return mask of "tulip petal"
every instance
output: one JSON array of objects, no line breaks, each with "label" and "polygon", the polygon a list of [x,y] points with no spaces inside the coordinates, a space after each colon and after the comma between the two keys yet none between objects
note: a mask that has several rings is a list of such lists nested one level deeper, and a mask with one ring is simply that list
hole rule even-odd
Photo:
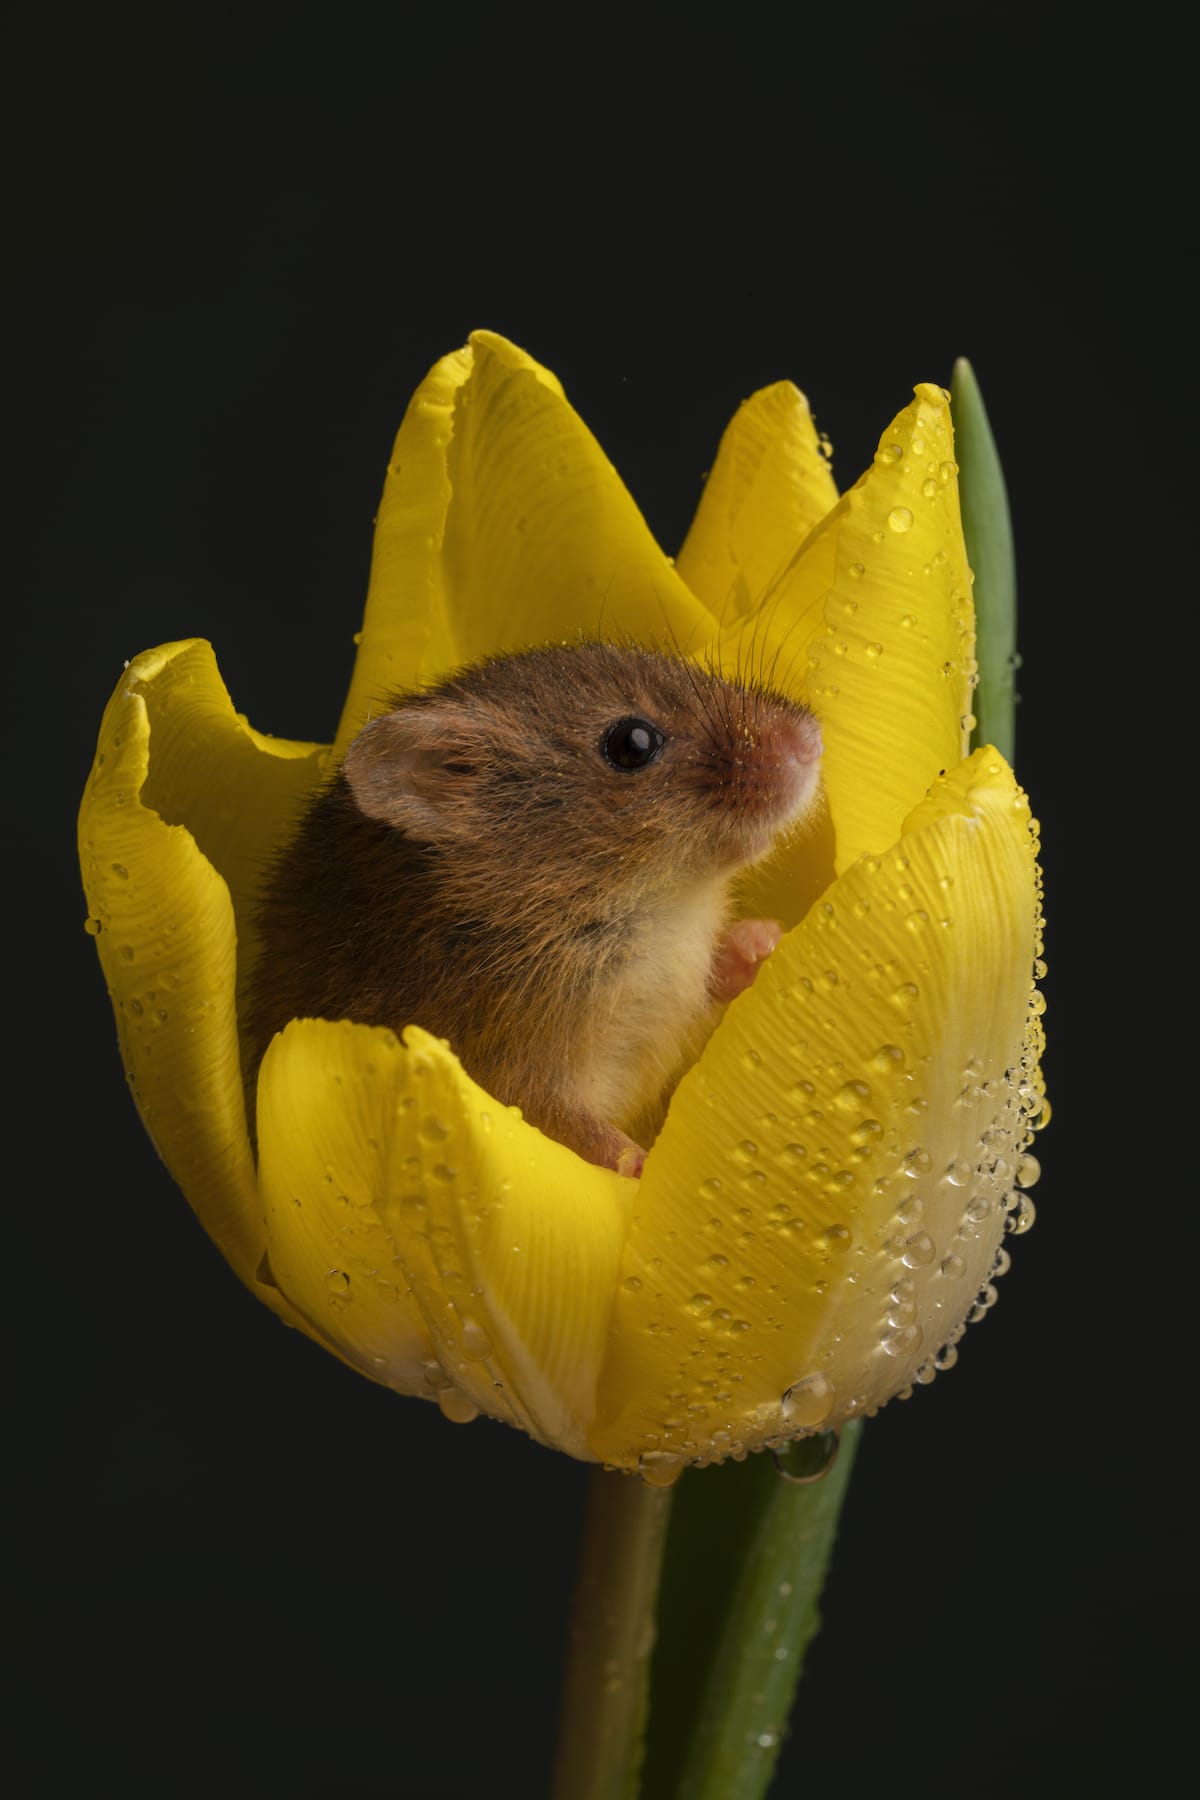
[{"label": "tulip petal", "polygon": [[436,365],[412,402],[397,437],[378,518],[370,584],[359,655],[336,744],[339,756],[369,716],[400,691],[436,682],[466,662],[540,643],[605,638],[701,647],[711,636],[711,621],[657,545],[606,455],[566,400],[554,377],[500,336],[477,331],[466,348]]},{"label": "tulip petal", "polygon": [[858,862],[771,956],[752,989],[733,1003],[698,1063],[681,1082],[646,1166],[625,1256],[590,1448],[607,1463],[711,1457],[845,1421],[933,1374],[992,1273],[1040,1096],[1040,1001],[1030,986],[1039,941],[1037,847],[1026,801],[997,752],[984,749],[937,784],[891,851]]},{"label": "tulip petal", "polygon": [[406,1032],[412,1095],[405,1133],[392,1140],[392,1175],[382,1209],[448,1378],[480,1409],[514,1424],[543,1442],[587,1459],[585,1435],[593,1411],[595,1383],[605,1349],[617,1271],[637,1184],[585,1162],[532,1127],[474,1083],[442,1042],[411,1026]]},{"label": "tulip petal", "polygon": [[744,402],[726,429],[691,528],[676,561],[677,572],[721,624],[731,626],[761,601],[812,529],[838,501],[837,490],[805,397],[792,383],[783,381],[761,390]]},{"label": "tulip petal", "polygon": [[216,852],[247,894],[255,823],[289,805],[292,788],[309,780],[306,746],[267,747],[233,713],[207,646],[192,641],[145,653],[129,665],[103,717],[94,764],[79,813],[79,849],[90,920],[115,1012],[122,1056],[144,1125],[207,1230],[236,1271],[275,1310],[297,1322],[281,1295],[255,1281],[265,1244],[245,1117],[235,1001],[238,932],[230,885],[205,851]]},{"label": "tulip petal", "polygon": [[271,1042],[257,1082],[259,1177],[272,1278],[291,1303],[359,1370],[400,1392],[434,1398],[428,1374],[435,1352],[401,1268],[398,1247],[383,1220],[398,1138],[406,1143],[412,1128],[413,1082],[410,1057],[391,1031],[343,1022],[295,1020]]},{"label": "tulip petal", "polygon": [[821,718],[825,741],[823,776],[829,815],[835,829],[834,868],[841,874],[865,852],[879,852],[895,841],[904,819],[940,772],[956,767],[967,751],[974,642],[970,582],[959,507],[950,412],[944,390],[925,383],[883,436],[872,467],[813,531],[784,575],[740,631],[726,634],[722,655],[724,666],[764,668],[779,685],[806,698]]}]

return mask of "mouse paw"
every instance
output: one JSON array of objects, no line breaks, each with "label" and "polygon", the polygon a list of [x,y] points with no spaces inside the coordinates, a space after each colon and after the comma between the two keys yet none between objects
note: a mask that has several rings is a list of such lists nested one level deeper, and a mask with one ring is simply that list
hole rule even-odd
[{"label": "mouse paw", "polygon": [[619,1175],[633,1179],[640,1179],[644,1168],[647,1152],[631,1142],[627,1147],[621,1150],[616,1160],[615,1169]]},{"label": "mouse paw", "polygon": [[757,973],[758,966],[775,948],[784,934],[784,926],[777,920],[754,919],[735,922],[719,941],[714,954],[710,983],[714,998],[719,1001],[729,1001],[751,986]]}]

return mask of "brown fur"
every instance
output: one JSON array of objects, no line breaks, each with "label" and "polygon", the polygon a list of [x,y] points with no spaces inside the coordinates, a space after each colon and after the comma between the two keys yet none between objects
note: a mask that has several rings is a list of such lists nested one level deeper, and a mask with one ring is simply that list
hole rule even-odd
[{"label": "brown fur", "polygon": [[[254,1072],[272,1035],[294,1017],[349,1018],[396,1029],[413,1022],[449,1040],[470,1074],[502,1102],[519,1104],[531,1122],[593,1160],[613,1166],[630,1141],[613,1123],[662,1085],[684,1038],[710,1003],[709,976],[731,874],[766,853],[780,828],[812,807],[820,734],[807,710],[768,692],[727,683],[674,656],[582,643],[481,662],[430,692],[408,696],[364,728],[272,870],[260,913],[263,943],[248,1020]],[[644,769],[615,770],[600,751],[606,727],[629,715],[652,721],[667,735],[661,755]]]}]

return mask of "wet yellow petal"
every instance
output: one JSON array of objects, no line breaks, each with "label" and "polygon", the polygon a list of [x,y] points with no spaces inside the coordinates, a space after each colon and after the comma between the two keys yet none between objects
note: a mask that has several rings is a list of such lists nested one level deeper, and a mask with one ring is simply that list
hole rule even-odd
[{"label": "wet yellow petal", "polygon": [[937,786],[893,848],[852,868],[770,958],[752,989],[733,1004],[698,1064],[682,1081],[645,1171],[625,1256],[591,1448],[601,1459],[630,1467],[640,1455],[696,1457],[839,1421],[880,1404],[933,1367],[932,1359],[952,1340],[993,1267],[1038,1091],[1036,1055],[1041,1035],[1030,976],[1038,941],[1037,872],[1027,804],[1001,757],[982,750]]},{"label": "wet yellow petal", "polygon": [[826,456],[822,451],[805,396],[786,380],[755,393],[740,407],[724,434],[696,515],[675,565],[681,577],[722,625],[732,626],[763,601],[810,531],[836,503],[838,496]]},{"label": "wet yellow petal", "polygon": [[547,371],[500,336],[479,331],[465,350],[439,363],[418,392],[398,435],[381,504],[361,649],[338,738],[339,754],[371,713],[397,691],[437,680],[466,661],[543,642],[631,635],[639,640],[699,647],[712,635],[709,618],[660,550],[607,457]]},{"label": "wet yellow petal", "polygon": [[[223,690],[206,646],[187,642],[144,654],[129,665],[104,715],[94,764],[79,813],[79,843],[82,873],[98,950],[115,1010],[121,1053],[143,1121],[163,1159],[215,1242],[243,1280],[252,1286],[265,1243],[245,1119],[235,1007],[237,932],[229,885],[174,813],[195,803],[195,824],[205,846],[218,845],[230,867],[240,867],[241,823],[225,818],[224,807],[242,799],[250,813],[284,790],[296,766],[295,746],[282,746],[279,758],[253,746],[250,754],[267,773],[241,793],[236,756],[226,763],[228,740],[244,733],[229,708],[231,729],[220,746],[209,727]],[[278,1295],[255,1288],[276,1311],[290,1312]]]},{"label": "wet yellow petal", "polygon": [[141,800],[168,824],[182,824],[229,889],[237,928],[239,996],[253,964],[258,945],[254,908],[267,859],[297,821],[320,782],[328,757],[328,747],[272,737],[257,731],[234,708],[209,643],[191,639],[138,657],[126,673],[126,686],[137,670],[137,684],[146,701],[152,745]]},{"label": "wet yellow petal", "polygon": [[345,1022],[294,1021],[270,1044],[258,1082],[259,1174],[271,1276],[296,1309],[352,1364],[376,1380],[404,1393],[435,1396],[427,1375],[435,1351],[408,1288],[395,1241],[383,1220],[398,1141],[405,1145],[414,1125],[411,1059],[392,1032]]},{"label": "wet yellow petal", "polygon": [[824,786],[836,841],[833,864],[840,874],[866,851],[877,852],[896,840],[903,819],[942,771],[955,767],[967,750],[974,644],[970,581],[961,526],[949,405],[942,390],[926,384],[883,436],[871,467],[813,532],[772,594],[737,634],[727,634],[722,655],[726,666],[765,666],[782,686],[807,698],[821,718],[825,737]]},{"label": "wet yellow petal", "polygon": [[392,1142],[392,1174],[382,1209],[449,1379],[480,1409],[519,1426],[544,1442],[584,1457],[596,1381],[605,1347],[620,1256],[637,1184],[583,1161],[500,1105],[468,1077],[443,1043],[412,1027],[405,1033],[412,1079],[406,1133]]}]

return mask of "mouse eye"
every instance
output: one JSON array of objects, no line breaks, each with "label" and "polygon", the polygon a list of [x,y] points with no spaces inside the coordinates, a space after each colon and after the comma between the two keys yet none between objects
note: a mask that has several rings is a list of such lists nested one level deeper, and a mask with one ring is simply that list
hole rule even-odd
[{"label": "mouse eye", "polygon": [[645,767],[658,757],[666,741],[665,734],[649,721],[636,717],[627,717],[616,722],[605,730],[600,747],[602,755],[614,768],[624,771],[634,771]]}]

